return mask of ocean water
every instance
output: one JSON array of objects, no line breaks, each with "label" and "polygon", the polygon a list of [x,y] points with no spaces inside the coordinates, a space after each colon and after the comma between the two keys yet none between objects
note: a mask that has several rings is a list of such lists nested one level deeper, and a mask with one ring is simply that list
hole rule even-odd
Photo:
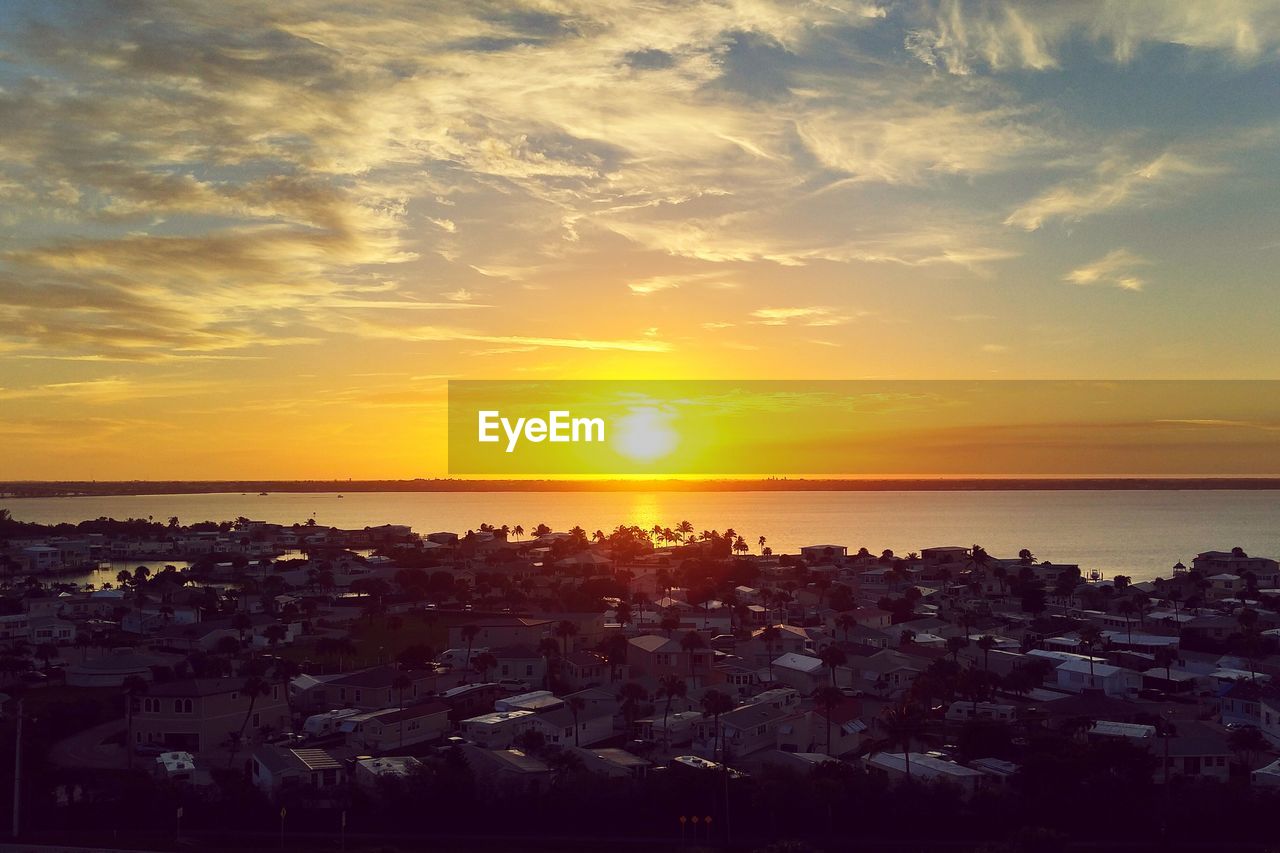
[{"label": "ocean water", "polygon": [[1136,581],[1169,575],[1174,562],[1188,563],[1197,552],[1240,546],[1252,555],[1280,556],[1280,491],[1245,490],[1229,491],[1188,490],[1184,491],[756,492],[527,492],[447,493],[330,493],[217,494],[9,499],[1,502],[18,520],[49,523],[108,517],[151,517],[163,521],[176,514],[183,523],[243,517],[286,524],[313,518],[320,524],[349,528],[392,523],[407,524],[422,533],[444,530],[464,532],[483,523],[531,528],[542,522],[560,531],[579,524],[590,533],[624,524],[675,526],[688,519],[697,531],[733,528],[758,552],[757,538],[763,534],[775,553],[795,552],[803,544],[834,544],[905,553],[932,546],[981,544],[993,555],[1010,558],[1026,547],[1041,560],[1080,564],[1084,571],[1131,575]]}]

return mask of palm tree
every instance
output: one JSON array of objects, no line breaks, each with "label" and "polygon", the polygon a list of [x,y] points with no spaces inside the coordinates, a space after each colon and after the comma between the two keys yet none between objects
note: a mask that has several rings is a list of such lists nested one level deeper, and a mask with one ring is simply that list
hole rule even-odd
[{"label": "palm tree", "polygon": [[664,748],[669,747],[669,733],[667,725],[673,699],[678,698],[683,699],[687,697],[687,683],[676,674],[666,674],[659,677],[658,695],[666,698],[663,721]]},{"label": "palm tree", "polygon": [[579,735],[580,729],[578,723],[579,713],[585,708],[586,704],[585,699],[577,695],[572,695],[567,698],[566,703],[571,712],[574,723],[574,745],[579,747]]},{"label": "palm tree", "polygon": [[1132,646],[1132,632],[1131,619],[1135,612],[1135,603],[1131,600],[1127,599],[1117,604],[1117,612],[1122,615],[1125,621],[1127,635],[1130,646]]},{"label": "palm tree", "polygon": [[577,624],[569,620],[562,620],[556,626],[554,630],[555,636],[561,639],[563,646],[563,653],[566,657],[569,650],[568,646],[569,640],[579,633],[579,629]]},{"label": "palm tree", "polygon": [[778,627],[774,625],[767,625],[760,633],[760,639],[765,643],[768,660],[768,671],[771,683],[773,679],[773,672],[772,668],[774,656],[773,651],[774,645],[779,638],[781,633]]},{"label": "palm tree", "polygon": [[695,677],[695,652],[706,647],[706,641],[701,634],[696,631],[689,631],[680,639],[680,645],[689,656],[690,674],[691,678]]},{"label": "palm tree", "polygon": [[1165,646],[1156,649],[1154,653],[1154,661],[1157,667],[1163,667],[1166,671],[1166,680],[1167,684],[1171,684],[1171,667],[1173,663],[1177,661],[1177,654],[1171,647]]},{"label": "palm tree", "polygon": [[997,644],[996,639],[990,635],[982,635],[976,642],[977,647],[984,653],[984,671],[989,673],[989,653]]},{"label": "palm tree", "polygon": [[475,668],[480,675],[482,681],[487,681],[489,671],[499,663],[493,654],[487,652],[483,652],[475,656],[473,663]]},{"label": "palm tree", "polygon": [[122,682],[126,698],[127,724],[126,742],[125,746],[127,758],[127,766],[132,769],[132,761],[134,746],[132,725],[134,705],[136,698],[147,691],[148,683],[138,675],[129,675]]},{"label": "palm tree", "polygon": [[[245,731],[252,717],[255,704],[258,697],[267,695],[270,691],[270,685],[263,679],[256,675],[249,675],[240,691],[249,696],[250,702],[240,728],[235,736],[236,744],[243,743]],[[232,750],[227,767],[230,767],[234,759],[235,751]]]},{"label": "palm tree", "polygon": [[540,655],[544,658],[544,688],[550,689],[553,668],[553,662],[560,656],[560,646],[554,638],[548,637],[544,637],[540,642],[538,647]]},{"label": "palm tree", "polygon": [[686,541],[691,538],[694,531],[694,528],[690,521],[684,520],[679,523],[676,529],[676,533],[681,534],[681,541]]},{"label": "palm tree", "polygon": [[467,644],[467,653],[464,667],[469,667],[474,640],[478,636],[479,632],[478,626],[471,624],[462,626],[460,630],[460,635]]},{"label": "palm tree", "polygon": [[681,623],[679,617],[672,613],[664,614],[660,622],[660,627],[666,634],[669,639],[673,631],[679,628]]},{"label": "palm tree", "polygon": [[881,713],[880,722],[885,731],[889,745],[900,744],[904,750],[904,769],[906,778],[909,782],[911,778],[910,761],[911,741],[921,731],[923,724],[922,716],[918,707],[908,702],[899,705],[886,707]]},{"label": "palm tree", "polygon": [[847,657],[843,650],[833,644],[823,648],[818,654],[818,658],[828,667],[831,679],[831,687],[836,687],[836,668],[843,665],[847,662]]},{"label": "palm tree", "polygon": [[704,714],[712,717],[713,723],[712,756],[714,759],[716,739],[721,736],[720,747],[720,762],[725,763],[724,745],[720,730],[719,721],[721,715],[730,711],[735,707],[734,700],[728,695],[716,689],[711,689],[704,694],[701,700],[701,706]]},{"label": "palm tree", "polygon": [[832,756],[832,740],[831,736],[832,726],[831,718],[835,708],[841,704],[844,697],[838,688],[825,686],[814,692],[814,699],[817,706],[823,708],[826,721],[826,751],[828,756]]},{"label": "palm tree", "polygon": [[762,555],[763,555],[764,550],[767,540],[766,536],[762,535],[758,537],[758,546],[760,547]]},{"label": "palm tree", "polygon": [[965,648],[969,645],[969,641],[968,637],[953,636],[948,638],[946,642],[946,647],[948,651],[952,656],[954,662],[958,664],[958,655],[959,651]]},{"label": "palm tree", "polygon": [[625,682],[620,689],[619,696],[621,703],[620,708],[623,714],[627,732],[630,733],[641,703],[648,700],[648,693],[643,686],[635,682]]},{"label": "palm tree", "polygon": [[520,524],[516,524],[513,529],[513,531],[517,540],[518,541],[525,531],[524,527]]},{"label": "palm tree", "polygon": [[1094,681],[1094,668],[1093,651],[1102,638],[1102,632],[1097,626],[1090,624],[1086,624],[1079,629],[1079,634],[1081,645],[1085,647],[1088,656],[1090,667],[1090,685],[1092,688]]},{"label": "palm tree", "polygon": [[858,623],[852,614],[848,613],[842,613],[835,619],[835,626],[843,631],[844,639],[847,643],[849,633]]}]

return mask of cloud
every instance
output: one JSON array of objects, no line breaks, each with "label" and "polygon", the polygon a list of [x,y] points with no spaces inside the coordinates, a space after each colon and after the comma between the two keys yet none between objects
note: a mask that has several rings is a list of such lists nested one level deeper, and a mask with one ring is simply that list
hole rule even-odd
[{"label": "cloud", "polygon": [[1088,178],[1070,180],[1050,187],[1012,212],[1005,220],[1004,224],[1033,231],[1054,220],[1071,222],[1119,208],[1132,207],[1151,203],[1165,195],[1187,186],[1193,179],[1222,173],[1223,167],[1196,161],[1172,152],[1167,151],[1152,159],[1136,164],[1124,158],[1110,157],[1102,161]]},{"label": "cloud", "polygon": [[1126,290],[1135,291],[1142,290],[1145,281],[1132,273],[1133,268],[1149,265],[1150,261],[1123,248],[1117,248],[1101,258],[1071,271],[1064,276],[1064,280],[1082,286],[1100,285],[1111,286]]},{"label": "cloud", "polygon": [[708,282],[724,283],[725,274],[722,270],[702,273],[676,274],[653,276],[635,281],[628,282],[627,286],[633,295],[647,295],[665,290],[678,288],[688,284]]},{"label": "cloud", "polygon": [[972,3],[961,0],[936,0],[922,3],[908,13],[916,22],[905,38],[905,48],[920,61],[960,76],[983,70],[1000,71],[1020,68],[1038,71],[1060,68],[1062,48],[1075,38],[1095,43],[1114,63],[1129,63],[1146,45],[1173,44],[1195,49],[1219,52],[1239,62],[1251,62],[1275,56],[1280,43],[1280,9],[1266,0],[1224,0],[1210,4],[1194,0],[1073,0],[1069,2],[1022,3],[1006,0]]},{"label": "cloud", "polygon": [[853,320],[854,316],[840,313],[838,309],[825,306],[809,306],[805,307],[770,307],[757,309],[751,312],[751,316],[762,325],[786,325],[794,323],[800,325],[818,327],[840,325]]}]

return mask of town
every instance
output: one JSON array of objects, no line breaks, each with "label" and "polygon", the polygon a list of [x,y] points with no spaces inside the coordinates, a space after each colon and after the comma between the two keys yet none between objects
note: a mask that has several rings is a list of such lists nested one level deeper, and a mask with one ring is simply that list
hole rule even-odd
[{"label": "town", "polygon": [[[4,681],[5,751],[15,763],[14,835],[61,842],[125,839],[138,845],[221,838],[232,815],[238,831],[314,849],[317,835],[356,842],[406,838],[584,838],[637,845],[722,844],[754,849],[767,839],[796,838],[822,847],[939,838],[1033,844],[1100,839],[1153,844],[1175,838],[1257,838],[1280,780],[1280,563],[1233,548],[1184,556],[1151,581],[1137,581],[1022,553],[997,557],[978,545],[928,547],[904,555],[845,544],[818,544],[774,555],[765,536],[676,525],[594,531],[484,524],[467,531],[420,533],[396,524],[343,530],[314,522],[100,520],[52,526],[22,523],[0,510],[0,678]],[[94,585],[65,578],[112,561],[148,562]],[[1072,813],[1105,801],[1116,813],[1083,827]]]}]

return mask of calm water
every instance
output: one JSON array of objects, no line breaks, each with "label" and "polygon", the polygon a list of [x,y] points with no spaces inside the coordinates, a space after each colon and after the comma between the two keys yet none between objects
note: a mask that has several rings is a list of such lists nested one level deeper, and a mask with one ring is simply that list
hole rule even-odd
[{"label": "calm water", "polygon": [[183,523],[243,517],[288,524],[314,517],[317,523],[347,528],[392,523],[410,524],[417,532],[472,529],[483,523],[535,526],[543,522],[560,531],[579,523],[590,532],[623,524],[675,526],[687,518],[697,530],[735,528],[757,551],[756,539],[763,534],[776,553],[792,552],[806,544],[837,544],[903,553],[931,546],[981,544],[996,556],[1013,556],[1024,546],[1042,560],[1080,563],[1083,569],[1144,579],[1168,575],[1175,561],[1188,563],[1197,551],[1238,547],[1265,556],[1280,555],[1280,491],[1011,491],[1007,492],[571,493],[393,493],[236,495],[232,494],[13,499],[2,502],[18,520],[51,523],[101,517],[179,517]]}]

